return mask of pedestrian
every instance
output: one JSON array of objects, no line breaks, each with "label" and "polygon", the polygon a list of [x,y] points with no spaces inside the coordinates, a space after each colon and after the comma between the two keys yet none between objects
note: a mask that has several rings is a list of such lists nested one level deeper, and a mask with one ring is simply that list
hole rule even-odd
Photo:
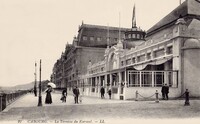
[{"label": "pedestrian", "polygon": [[76,86],[73,90],[74,98],[75,104],[78,104],[78,98],[80,93],[78,87]]},{"label": "pedestrian", "polygon": [[162,97],[163,101],[165,98],[165,85],[163,85],[161,89]]},{"label": "pedestrian", "polygon": [[100,90],[102,100],[104,98],[105,90],[103,86],[102,86]]},{"label": "pedestrian", "polygon": [[66,102],[67,93],[67,89],[65,89],[62,91],[62,95],[61,98],[62,102]]},{"label": "pedestrian", "polygon": [[109,88],[108,92],[107,92],[109,96],[109,99],[111,99],[112,91],[111,93],[111,88]]},{"label": "pedestrian", "polygon": [[168,100],[169,86],[166,84],[165,83],[162,87],[161,91],[162,93],[163,100],[166,100],[164,99]]},{"label": "pedestrian", "polygon": [[45,104],[51,104],[52,102],[51,91],[52,93],[52,87],[51,86],[47,86],[46,95]]},{"label": "pedestrian", "polygon": [[37,96],[37,90],[35,86],[33,90],[35,96]]}]

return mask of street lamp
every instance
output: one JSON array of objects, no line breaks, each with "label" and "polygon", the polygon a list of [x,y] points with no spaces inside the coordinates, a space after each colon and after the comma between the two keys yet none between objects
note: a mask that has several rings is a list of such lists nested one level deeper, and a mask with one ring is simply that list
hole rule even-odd
[{"label": "street lamp", "polygon": [[40,72],[39,85],[39,93],[38,102],[38,106],[42,106],[42,102],[41,89],[41,58],[40,60]]},{"label": "street lamp", "polygon": [[34,72],[35,78],[34,91],[35,96],[37,97],[37,77],[36,73],[37,63],[35,61],[35,74]]}]

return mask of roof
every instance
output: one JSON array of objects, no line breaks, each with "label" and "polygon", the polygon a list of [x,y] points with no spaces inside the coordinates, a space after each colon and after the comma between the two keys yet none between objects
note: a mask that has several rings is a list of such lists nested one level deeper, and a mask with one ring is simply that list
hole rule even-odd
[{"label": "roof", "polygon": [[[98,25],[84,24],[82,24],[80,28],[80,29],[83,28],[94,28],[108,30],[108,29],[111,30],[119,30],[119,27],[106,26]],[[129,28],[120,28],[122,31],[129,30],[131,29]]]},{"label": "roof", "polygon": [[176,21],[181,16],[183,17],[187,15],[188,11],[188,9],[187,11],[188,5],[186,1],[184,2],[170,13],[162,19],[156,24],[147,31],[147,36],[150,35],[157,30],[170,23],[172,23]]},{"label": "roof", "polygon": [[186,17],[193,16],[191,17],[200,19],[200,2],[197,0],[187,0],[184,2],[176,8],[170,13],[162,19],[147,31],[147,37],[153,34],[161,29],[165,28],[165,27],[170,25],[175,24],[176,20],[180,18],[181,17]]},{"label": "roof", "polygon": [[[110,45],[114,45],[118,43],[119,33],[119,28],[121,31],[121,38],[123,38],[124,32],[128,30],[130,30],[130,28],[124,28],[105,26],[96,25],[86,24],[82,24],[80,28],[79,27],[78,42],[78,46],[93,47],[95,47],[106,48],[108,44]],[[109,32],[109,36],[110,40],[108,42],[107,40],[108,34]],[[87,37],[87,39],[83,40],[83,37]],[[93,40],[89,39],[92,37],[93,37]],[[97,38],[100,38],[100,40],[97,40]]]}]

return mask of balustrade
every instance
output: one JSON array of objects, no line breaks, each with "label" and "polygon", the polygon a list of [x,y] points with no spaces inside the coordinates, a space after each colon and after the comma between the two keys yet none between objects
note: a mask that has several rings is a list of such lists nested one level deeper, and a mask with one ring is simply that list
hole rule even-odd
[{"label": "balustrade", "polygon": [[4,110],[7,106],[13,102],[18,98],[23,95],[28,93],[28,91],[26,90],[22,91],[18,91],[13,93],[0,93],[0,112]]}]

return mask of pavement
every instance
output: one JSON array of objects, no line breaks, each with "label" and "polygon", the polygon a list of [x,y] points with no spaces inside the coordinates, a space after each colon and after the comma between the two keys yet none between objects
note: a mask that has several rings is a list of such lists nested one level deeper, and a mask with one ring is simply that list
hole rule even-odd
[{"label": "pavement", "polygon": [[28,94],[20,98],[10,105],[2,112],[0,114],[0,121],[5,122],[9,121],[13,121],[17,123],[21,123],[20,120],[24,123],[85,123],[112,123],[110,122],[117,123],[129,123],[133,121],[138,122],[152,121],[152,120],[169,122],[173,120],[183,121],[182,124],[186,123],[187,121],[190,123],[196,120],[199,121],[200,119],[200,100],[190,100],[190,106],[184,106],[184,100],[170,100],[166,101],[164,100],[157,103],[154,101],[131,101],[115,100],[103,99],[91,97],[83,97],[83,102],[79,104],[74,104],[73,96],[69,95],[67,97],[67,103],[62,103],[60,99],[61,95],[60,93],[52,93],[53,104],[44,104],[45,94],[42,95],[42,100],[43,104],[42,108],[37,106],[38,102],[38,98],[33,96],[33,94]]}]

